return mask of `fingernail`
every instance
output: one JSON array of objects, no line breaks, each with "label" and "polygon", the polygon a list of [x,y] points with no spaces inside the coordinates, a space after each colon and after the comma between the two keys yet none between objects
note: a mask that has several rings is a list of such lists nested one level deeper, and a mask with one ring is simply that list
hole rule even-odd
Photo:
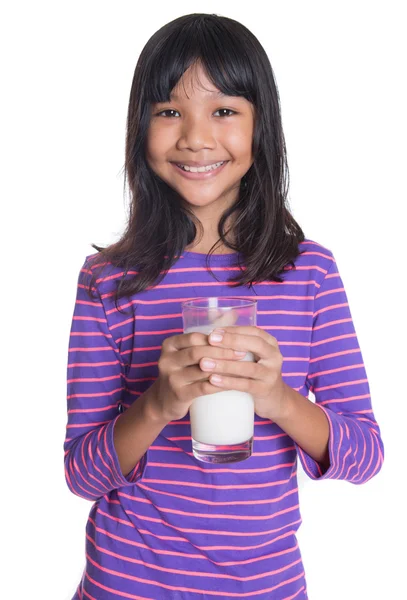
[{"label": "fingernail", "polygon": [[242,357],[246,355],[246,352],[244,351],[234,351],[234,354],[237,356]]},{"label": "fingernail", "polygon": [[211,382],[216,383],[221,383],[222,381],[222,380],[221,376],[217,375],[212,375],[210,378]]},{"label": "fingernail", "polygon": [[210,340],[213,342],[222,342],[224,330],[214,330],[210,335]]},{"label": "fingernail", "polygon": [[206,359],[205,358],[202,362],[202,367],[204,368],[213,369],[216,365],[216,363],[210,360]]}]

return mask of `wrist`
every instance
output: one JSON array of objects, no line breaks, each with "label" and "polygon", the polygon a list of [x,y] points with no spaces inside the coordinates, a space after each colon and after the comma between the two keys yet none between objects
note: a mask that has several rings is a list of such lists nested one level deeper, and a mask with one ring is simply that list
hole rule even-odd
[{"label": "wrist", "polygon": [[270,417],[271,420],[280,426],[280,423],[283,423],[290,419],[291,416],[294,409],[294,405],[293,392],[295,395],[295,391],[282,380],[282,383],[280,391],[277,402],[274,402],[273,413]]},{"label": "wrist", "polygon": [[161,405],[158,400],[155,383],[153,383],[150,387],[143,395],[140,399],[142,402],[142,409],[143,415],[147,423],[148,424],[154,427],[159,427],[163,428],[172,420],[163,413]]}]

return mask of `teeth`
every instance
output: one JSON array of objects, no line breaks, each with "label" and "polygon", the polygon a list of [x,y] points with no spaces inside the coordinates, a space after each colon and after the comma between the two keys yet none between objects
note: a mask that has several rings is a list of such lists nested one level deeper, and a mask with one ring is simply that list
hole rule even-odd
[{"label": "teeth", "polygon": [[181,167],[183,170],[188,171],[195,173],[200,172],[207,172],[215,169],[222,165],[225,161],[221,162],[215,163],[214,164],[206,166],[198,167],[190,167],[185,165],[179,164],[177,166]]}]

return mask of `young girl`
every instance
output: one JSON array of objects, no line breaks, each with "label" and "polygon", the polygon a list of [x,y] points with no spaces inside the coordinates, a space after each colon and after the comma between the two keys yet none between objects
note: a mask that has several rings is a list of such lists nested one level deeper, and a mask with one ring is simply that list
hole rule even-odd
[{"label": "young girl", "polygon": [[[268,57],[256,37],[237,21],[214,15],[193,13],[170,22],[154,34],[144,48],[137,63],[129,101],[126,146],[126,171],[132,198],[128,226],[119,242],[88,256],[80,273],[70,340],[68,374],[68,417],[65,457],[66,480],[72,492],[93,502],[86,529],[86,566],[74,600],[152,599],[217,600],[224,598],[306,600],[306,581],[296,536],[301,520],[298,503],[297,455],[310,479],[340,479],[361,485],[379,472],[383,461],[383,445],[373,412],[365,369],[341,277],[331,251],[306,237],[287,208],[288,171],[277,89]],[[223,389],[243,390],[253,395],[255,406],[254,454],[246,461],[221,465],[198,462],[192,454],[189,409],[194,398]],[[200,333],[183,334],[180,303],[193,297],[232,296],[258,299],[258,327],[227,327],[210,337]],[[240,362],[234,351],[252,351],[257,362]],[[312,391],[316,403],[307,398]]]}]

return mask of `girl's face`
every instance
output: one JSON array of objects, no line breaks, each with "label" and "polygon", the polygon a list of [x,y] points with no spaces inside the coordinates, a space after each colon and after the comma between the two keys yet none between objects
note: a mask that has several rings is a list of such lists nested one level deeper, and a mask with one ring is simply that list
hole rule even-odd
[{"label": "girl's face", "polygon": [[[223,96],[209,80],[201,66],[195,65],[188,69],[172,91],[171,101],[152,105],[151,118],[147,139],[147,159],[151,168],[157,175],[182,196],[197,216],[208,214],[209,207],[219,215],[237,199],[241,179],[253,164],[252,145],[254,122],[254,105],[242,97]],[[225,163],[208,172],[186,172],[179,165],[187,165],[194,168],[221,163]]]}]

